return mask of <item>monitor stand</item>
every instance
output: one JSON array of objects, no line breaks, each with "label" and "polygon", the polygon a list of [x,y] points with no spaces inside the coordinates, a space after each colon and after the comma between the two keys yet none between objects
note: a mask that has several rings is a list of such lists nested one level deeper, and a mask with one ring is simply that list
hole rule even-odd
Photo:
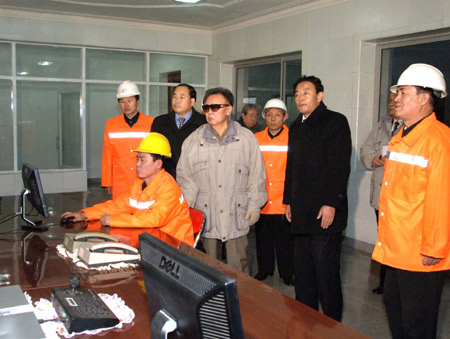
[{"label": "monitor stand", "polygon": [[16,215],[21,215],[22,219],[26,222],[26,225],[21,226],[22,230],[34,232],[43,232],[48,230],[48,227],[43,226],[39,226],[37,225],[41,223],[41,221],[36,221],[34,222],[28,219],[26,216],[25,208],[26,204],[26,196],[31,192],[27,189],[24,189],[21,194],[22,200],[20,210],[19,212],[16,212]]},{"label": "monitor stand", "polygon": [[151,339],[168,339],[168,333],[173,332],[177,327],[177,323],[174,317],[169,314],[166,310],[162,309],[157,312],[152,319],[151,326]]}]

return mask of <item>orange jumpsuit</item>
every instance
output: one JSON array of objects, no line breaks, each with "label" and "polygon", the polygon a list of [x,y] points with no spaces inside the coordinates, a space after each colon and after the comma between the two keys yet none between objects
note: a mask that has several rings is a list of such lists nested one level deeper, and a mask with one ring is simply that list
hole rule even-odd
[{"label": "orange jumpsuit", "polygon": [[277,262],[278,271],[281,278],[290,280],[293,275],[293,245],[290,230],[290,224],[286,221],[285,212],[286,205],[282,203],[283,198],[289,136],[289,130],[287,126],[283,124],[283,129],[280,134],[273,138],[269,135],[269,128],[255,134],[258,141],[264,162],[266,174],[266,189],[268,198],[266,203],[261,210],[261,217],[255,225],[256,251],[257,252],[258,274],[270,274],[274,272],[275,268],[275,262]]},{"label": "orange jumpsuit", "polygon": [[273,139],[268,134],[268,128],[255,134],[256,137],[260,146],[266,170],[266,189],[268,196],[267,202],[261,210],[261,214],[285,214],[286,205],[282,203],[284,190],[285,173],[286,167],[289,130],[287,126],[283,124],[283,130],[280,135]]},{"label": "orange jumpsuit", "polygon": [[[403,270],[421,272],[441,271],[450,269],[450,129],[436,120],[435,114],[431,114],[418,124],[410,133],[403,137],[401,132],[392,138],[389,145],[385,168],[379,205],[379,222],[378,239],[373,254],[373,259],[383,264]],[[442,259],[438,264],[426,266],[422,264],[423,255]]]},{"label": "orange jumpsuit", "polygon": [[79,211],[85,213],[89,220],[99,219],[106,214],[110,215],[110,227],[150,228],[154,227],[187,244],[193,246],[194,242],[193,229],[188,207],[180,188],[172,176],[162,169],[153,179],[146,188],[142,190],[143,179],[136,179],[132,187],[128,189],[128,192],[122,194],[117,198]]},{"label": "orange jumpsuit", "polygon": [[137,153],[133,151],[138,147],[142,139],[149,134],[154,117],[147,116],[139,112],[139,117],[136,123],[131,127],[125,122],[124,114],[108,120],[105,125],[103,151],[102,164],[102,172],[101,185],[104,187],[113,187],[113,200],[121,194],[127,191],[137,177],[135,168]]}]

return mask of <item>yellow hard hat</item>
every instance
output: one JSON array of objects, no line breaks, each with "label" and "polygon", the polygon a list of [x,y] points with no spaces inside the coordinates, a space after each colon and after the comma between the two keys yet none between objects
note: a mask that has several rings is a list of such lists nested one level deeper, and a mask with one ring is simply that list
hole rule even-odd
[{"label": "yellow hard hat", "polygon": [[151,132],[142,140],[139,146],[134,152],[140,152],[156,154],[171,158],[171,150],[169,142],[167,138],[163,135],[155,132]]}]

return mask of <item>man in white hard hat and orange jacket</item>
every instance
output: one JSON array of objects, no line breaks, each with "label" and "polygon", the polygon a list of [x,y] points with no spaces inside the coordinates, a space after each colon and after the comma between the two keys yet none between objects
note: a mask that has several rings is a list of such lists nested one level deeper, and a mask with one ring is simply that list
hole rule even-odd
[{"label": "man in white hard hat and orange jacket", "polygon": [[268,127],[254,135],[258,141],[265,165],[266,175],[266,189],[268,196],[268,200],[261,210],[260,220],[255,224],[256,246],[258,269],[255,279],[264,281],[269,275],[273,275],[275,266],[275,256],[277,262],[278,272],[286,285],[293,285],[293,246],[290,225],[287,220],[285,214],[286,205],[282,203],[283,197],[289,133],[288,127],[284,124],[288,117],[288,113],[285,103],[279,99],[270,99],[265,105],[262,115]]},{"label": "man in white hard hat and orange jacket", "polygon": [[190,218],[189,209],[180,188],[173,177],[163,169],[163,159],[171,157],[170,145],[166,137],[158,133],[151,133],[142,140],[139,146],[134,152],[138,152],[136,163],[136,171],[138,177],[125,193],[120,194],[117,198],[82,210],[77,213],[65,212],[62,217],[74,217],[73,221],[92,220],[100,220],[102,224],[113,227],[148,228],[157,228],[169,235],[192,246],[194,243],[192,223]]},{"label": "man in white hard hat and orange jacket", "polygon": [[102,163],[102,173],[101,184],[113,198],[117,198],[120,194],[126,191],[136,178],[136,172],[135,168],[136,160],[136,154],[134,151],[137,147],[142,139],[149,134],[154,117],[144,115],[137,109],[139,104],[139,90],[136,84],[130,81],[124,81],[118,88],[117,95],[118,101],[122,111],[122,115],[113,118],[107,121],[105,126]]},{"label": "man in white hard hat and orange jacket", "polygon": [[[372,171],[370,190],[370,205],[374,208],[378,225],[379,208],[378,207],[384,171],[384,165],[386,157],[387,146],[391,138],[400,131],[400,130],[404,122],[395,117],[395,93],[391,92],[389,97],[388,110],[388,114],[379,121],[362,145],[360,151],[360,158],[362,163],[368,170]],[[378,286],[371,291],[376,294],[383,294],[383,290],[385,274],[386,269],[384,265],[380,265],[380,277]]]},{"label": "man in white hard hat and orange jacket", "polygon": [[384,288],[384,301],[393,338],[436,338],[439,305],[446,274],[450,266],[450,129],[438,121],[433,111],[437,100],[446,96],[445,81],[441,72],[435,67],[424,64],[413,64],[402,73],[397,84],[391,87],[391,91],[396,93],[395,102],[396,116],[404,121],[404,127],[389,143],[379,205],[379,223],[378,238],[373,254],[373,259],[387,266]]}]

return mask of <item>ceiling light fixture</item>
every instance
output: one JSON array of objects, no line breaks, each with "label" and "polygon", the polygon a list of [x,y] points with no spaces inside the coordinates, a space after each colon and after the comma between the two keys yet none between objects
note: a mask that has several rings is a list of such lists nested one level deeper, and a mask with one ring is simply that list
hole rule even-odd
[{"label": "ceiling light fixture", "polygon": [[40,66],[51,66],[53,63],[53,61],[49,61],[43,60],[42,61],[38,61],[37,64]]},{"label": "ceiling light fixture", "polygon": [[175,0],[175,2],[179,2],[184,3],[194,4],[199,2],[202,0]]}]

